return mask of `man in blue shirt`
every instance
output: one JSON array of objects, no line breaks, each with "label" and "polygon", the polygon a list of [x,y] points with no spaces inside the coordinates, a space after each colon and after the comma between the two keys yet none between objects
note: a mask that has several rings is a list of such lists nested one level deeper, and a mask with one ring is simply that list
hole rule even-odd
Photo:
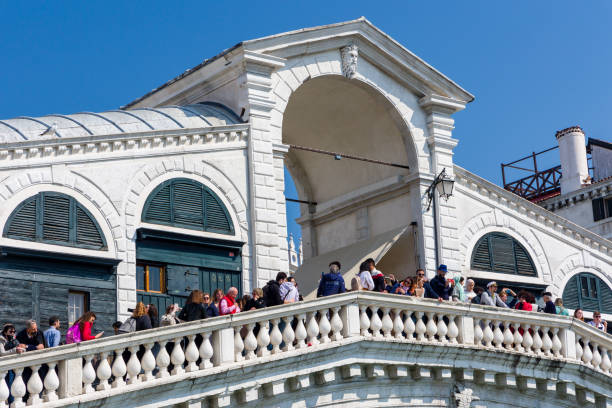
[{"label": "man in blue shirt", "polygon": [[44,332],[44,338],[48,348],[59,346],[61,339],[61,334],[59,330],[60,325],[60,321],[58,316],[54,316],[49,319],[49,326],[51,327]]},{"label": "man in blue shirt", "polygon": [[447,267],[445,264],[441,264],[438,268],[437,275],[429,282],[430,290],[430,294],[426,297],[431,297],[436,298],[440,301],[444,300],[448,300],[453,288],[450,283],[445,277],[447,272]]},{"label": "man in blue shirt", "polygon": [[317,297],[327,296],[342,293],[346,291],[345,283],[340,271],[341,266],[339,261],[334,261],[329,264],[329,273],[325,274],[322,274],[321,278],[317,292]]}]

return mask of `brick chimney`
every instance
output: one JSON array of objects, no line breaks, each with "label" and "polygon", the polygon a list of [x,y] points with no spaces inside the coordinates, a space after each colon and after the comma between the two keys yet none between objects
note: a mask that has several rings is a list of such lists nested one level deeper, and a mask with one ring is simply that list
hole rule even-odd
[{"label": "brick chimney", "polygon": [[561,194],[569,193],[578,190],[585,184],[590,184],[590,180],[588,168],[587,157],[585,142],[585,135],[582,129],[578,126],[574,126],[556,132],[556,138],[559,145],[561,168],[562,168],[561,189]]}]

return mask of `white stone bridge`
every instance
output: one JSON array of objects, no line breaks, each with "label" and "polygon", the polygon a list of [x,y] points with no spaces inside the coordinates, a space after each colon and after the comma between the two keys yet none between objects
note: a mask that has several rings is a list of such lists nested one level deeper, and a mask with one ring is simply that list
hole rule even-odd
[{"label": "white stone bridge", "polygon": [[[10,391],[15,399],[11,407],[31,406],[50,407],[221,407],[252,406],[271,407],[354,406],[563,407],[604,407],[612,405],[611,336],[569,317],[501,309],[469,304],[445,303],[402,296],[362,292],[352,292],[320,299],[123,335],[0,358],[0,378],[12,369],[16,376]],[[8,407],[9,390],[3,380],[0,384],[0,407]],[[28,367],[34,372],[25,384],[21,373]],[[46,364],[49,370],[38,370]]]}]

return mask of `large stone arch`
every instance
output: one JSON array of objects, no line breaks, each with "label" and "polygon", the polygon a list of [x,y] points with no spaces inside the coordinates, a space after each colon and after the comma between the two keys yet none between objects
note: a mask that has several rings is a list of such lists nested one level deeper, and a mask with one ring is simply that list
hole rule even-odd
[{"label": "large stone arch", "polygon": [[463,273],[470,270],[470,262],[473,249],[480,238],[487,233],[496,231],[505,233],[513,237],[526,248],[535,265],[538,277],[548,284],[553,282],[550,268],[543,247],[537,238],[529,228],[519,222],[514,218],[509,216],[498,210],[494,210],[481,213],[471,218],[461,229],[459,235],[459,246],[460,266]]},{"label": "large stone arch", "polygon": [[600,261],[596,260],[586,252],[582,252],[577,252],[566,257],[555,271],[555,279],[551,284],[551,292],[556,296],[562,296],[565,287],[571,278],[577,274],[583,272],[591,273],[600,278],[612,289],[612,279],[604,272],[604,268]]},{"label": "large stone arch", "polygon": [[[54,191],[64,193],[72,196],[80,203],[88,209],[99,225],[106,239],[108,247],[107,252],[116,259],[124,259],[125,245],[123,244],[124,232],[119,214],[109,197],[94,184],[83,176],[66,169],[59,170],[43,169],[37,169],[13,175],[5,179],[0,185],[0,228],[3,228],[9,216],[17,205],[30,196],[45,191]],[[62,251],[84,252],[89,250],[81,250],[62,247]],[[38,244],[44,246],[49,244]]]}]

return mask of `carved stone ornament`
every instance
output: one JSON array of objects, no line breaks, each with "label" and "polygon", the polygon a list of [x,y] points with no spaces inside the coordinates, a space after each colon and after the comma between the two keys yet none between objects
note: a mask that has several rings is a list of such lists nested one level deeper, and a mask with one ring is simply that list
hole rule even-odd
[{"label": "carved stone ornament", "polygon": [[473,395],[473,390],[469,388],[465,388],[461,391],[455,393],[456,404],[457,408],[471,408],[471,402],[474,401],[479,400],[478,396]]},{"label": "carved stone ornament", "polygon": [[343,74],[346,78],[351,79],[355,76],[357,71],[358,53],[358,48],[356,44],[351,44],[341,48],[342,70]]}]

